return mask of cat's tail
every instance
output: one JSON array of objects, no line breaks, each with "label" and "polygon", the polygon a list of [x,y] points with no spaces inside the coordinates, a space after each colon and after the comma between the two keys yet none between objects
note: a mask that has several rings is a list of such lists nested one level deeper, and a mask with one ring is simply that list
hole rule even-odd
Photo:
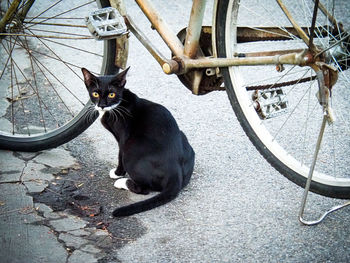
[{"label": "cat's tail", "polygon": [[150,210],[157,207],[169,202],[177,197],[181,189],[181,183],[178,178],[174,178],[173,180],[169,181],[165,188],[164,188],[162,192],[151,198],[132,204],[122,207],[118,208],[112,212],[114,217],[119,217],[128,216],[146,211]]}]

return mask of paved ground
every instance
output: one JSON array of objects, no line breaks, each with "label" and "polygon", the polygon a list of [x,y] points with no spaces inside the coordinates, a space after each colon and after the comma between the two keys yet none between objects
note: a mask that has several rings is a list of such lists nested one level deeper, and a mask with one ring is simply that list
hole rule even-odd
[{"label": "paved ground", "polygon": [[[323,223],[314,227],[300,226],[297,217],[302,191],[269,166],[253,147],[239,125],[231,109],[225,93],[216,92],[202,97],[192,96],[173,75],[165,78],[159,67],[135,40],[131,37],[130,74],[127,86],[141,96],[165,105],[174,115],[196,152],[196,166],[190,185],[171,203],[148,212],[127,218],[119,219],[110,218],[111,211],[118,206],[137,201],[141,198],[131,193],[114,190],[112,181],[108,178],[108,171],[116,165],[118,150],[113,138],[97,123],[81,136],[63,147],[34,154],[0,151],[0,262],[201,262],[350,262],[350,234],[349,223],[350,209],[345,209],[332,215]],[[308,216],[314,217],[329,207],[342,201],[311,195]],[[167,13],[178,12],[183,5],[186,10],[190,10],[188,1],[178,1]],[[169,23],[177,29],[185,23],[181,17],[175,18]],[[130,10],[135,17],[141,14],[132,4]],[[140,19],[146,28],[150,25]]]},{"label": "paved ground", "polygon": [[77,162],[65,149],[56,149],[48,152],[31,154],[1,151],[0,204],[0,216],[1,250],[0,254],[1,262],[95,262],[106,255],[103,251],[107,247],[111,246],[112,239],[107,231],[87,226],[88,222],[66,211],[60,212],[55,212],[49,207],[44,204],[34,202],[32,194],[42,192],[54,178],[58,174],[67,169],[78,169]]}]

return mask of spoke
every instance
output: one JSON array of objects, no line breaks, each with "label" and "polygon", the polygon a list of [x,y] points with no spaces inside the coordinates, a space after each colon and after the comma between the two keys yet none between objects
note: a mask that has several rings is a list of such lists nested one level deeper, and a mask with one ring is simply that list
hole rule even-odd
[{"label": "spoke", "polygon": [[332,23],[334,25],[332,26],[337,26],[338,28],[338,24],[335,18],[334,17],[334,3],[333,1],[332,11],[333,9],[333,14],[331,15],[321,2],[320,4],[319,2],[319,8],[326,17],[327,17],[328,21]]},{"label": "spoke", "polygon": [[[34,85],[36,89],[36,92],[38,100],[40,112],[41,117],[44,130],[45,130],[46,133],[47,131],[45,120],[41,103],[42,99],[41,99],[39,90],[36,76],[36,72],[34,68],[33,62],[32,55],[29,49],[27,38],[25,38],[24,42],[22,42],[23,45],[25,49],[26,50],[30,60],[32,74],[34,82]],[[48,112],[50,112],[50,111],[47,107]]]},{"label": "spoke", "polygon": [[[318,23],[318,25],[315,29],[317,28],[319,30],[314,30],[314,33],[318,39],[324,39],[323,36],[323,34],[320,29],[322,29],[322,31],[327,32],[327,35],[330,40],[338,41],[337,40],[339,39],[337,37],[333,35],[329,30],[333,28],[329,25],[329,21],[327,19],[327,27],[320,23]],[[305,5],[304,3],[305,9],[304,7],[305,18],[305,23],[307,23],[310,21],[312,12],[309,7],[304,1]],[[324,49],[327,49],[327,45],[329,44],[329,40],[326,44],[325,41],[321,41],[321,43]],[[336,24],[337,28],[337,31],[335,32],[341,32],[339,28],[338,29],[338,24]],[[317,54],[316,57],[320,55],[321,54]],[[319,6],[321,6],[321,3],[319,3]],[[305,12],[308,11],[308,14],[306,13]],[[311,35],[311,33],[308,34]],[[307,11],[306,9],[307,7]]]},{"label": "spoke", "polygon": [[299,37],[303,40],[305,44],[308,44],[309,42],[309,38],[299,25],[294,19],[293,17],[287,8],[282,1],[283,0],[276,0],[278,4],[283,11],[285,15],[293,26],[297,32]]},{"label": "spoke", "polygon": [[[311,79],[309,78],[304,78],[304,77],[310,70],[310,69],[306,71],[300,79],[293,81],[281,83],[277,84],[276,82],[273,87],[281,86],[284,87],[286,83],[293,83],[290,85],[293,85],[286,94],[286,97],[288,97],[291,92],[295,89],[298,84],[305,82],[304,80],[307,79]],[[286,101],[280,101],[281,102],[277,103],[277,106],[279,106]],[[284,123],[278,132],[281,130],[285,123]],[[277,135],[275,135],[274,138],[275,139]],[[298,106],[300,102],[299,102],[296,107]],[[262,119],[261,124],[263,121]],[[290,115],[291,118],[291,115],[293,112]],[[269,117],[268,115],[267,118]],[[289,119],[288,117],[287,119]]]},{"label": "spoke", "polygon": [[[56,17],[53,19],[58,20],[84,20],[84,18],[78,17]],[[49,20],[53,17],[45,17],[41,16],[34,19],[40,20],[39,19],[45,20]],[[26,16],[26,19],[29,19],[29,21],[23,21],[26,23],[36,23],[34,22],[29,22],[34,20],[33,17]],[[41,23],[43,22],[39,22],[37,23]]]},{"label": "spoke", "polygon": [[315,57],[317,57],[321,55],[325,52],[338,45],[343,41],[350,36],[350,33],[347,34],[342,38],[327,48],[326,48],[317,54],[316,55]]},{"label": "spoke", "polygon": [[[33,56],[38,64],[44,69],[57,81],[75,98],[81,105],[85,106],[85,103],[78,98],[62,81],[57,78],[55,74],[51,71],[42,63],[41,63],[40,59],[38,59]],[[31,53],[37,53],[56,60],[61,61],[56,58],[49,56],[46,54],[39,52],[38,52],[34,50],[30,50]],[[17,45],[23,48],[24,48],[21,44],[17,43]],[[79,68],[81,68],[77,66],[72,64],[72,66],[74,66]]]},{"label": "spoke", "polygon": [[[55,18],[64,14],[66,14],[82,7],[90,4],[95,2],[96,1],[91,1],[89,2],[88,2],[79,6],[73,8],[65,11],[61,13],[55,15],[46,19],[40,22],[45,22],[52,19],[56,19]],[[31,22],[45,12],[42,12],[42,13],[35,17],[31,20],[28,22]],[[63,0],[58,1],[58,2],[53,5],[55,5],[62,1]],[[32,25],[27,28],[29,28],[35,25]],[[45,13],[47,11],[46,9]]]},{"label": "spoke", "polygon": [[[309,89],[308,106],[308,112],[310,112],[310,113],[306,115],[306,118],[304,124],[301,128],[306,127],[305,128],[304,134],[303,138],[304,138],[302,146],[303,153],[304,152],[301,164],[303,165],[305,160],[308,158],[306,158],[307,152],[305,151],[309,148],[306,147],[307,143],[307,138],[309,137],[307,132],[308,128],[308,124],[311,117],[312,117],[315,110],[317,106],[319,104],[317,100],[315,104],[311,111],[309,111],[310,101],[311,86]],[[302,131],[302,128],[298,136],[298,139],[301,135]]]},{"label": "spoke", "polygon": [[[32,53],[36,53],[38,54],[54,60],[59,61],[65,64],[76,67],[77,68],[81,68],[81,67],[68,62],[56,57],[54,57],[50,55],[46,54],[48,53],[43,53],[36,50],[31,50]],[[23,48],[26,48],[22,45],[17,43],[17,45]]]},{"label": "spoke", "polygon": [[7,66],[9,62],[11,57],[12,57],[13,49],[14,51],[15,44],[18,38],[16,37],[13,45],[8,55],[8,57],[6,62],[2,70],[0,77],[1,80],[3,76],[3,75],[5,72]]},{"label": "spoke", "polygon": [[[54,91],[56,95],[65,107],[69,113],[70,113],[73,118],[74,116],[74,114],[69,108],[62,98],[59,94],[57,90],[52,83],[45,73],[41,67],[42,67],[42,63],[41,65],[39,65],[40,61],[33,55],[31,55],[34,60],[35,63],[37,67],[43,75],[48,82],[51,87]],[[52,72],[47,69],[48,73],[52,75]],[[57,123],[59,122],[57,121],[56,121]]]},{"label": "spoke", "polygon": [[62,39],[81,40],[90,40],[94,38],[92,37],[67,37],[59,36],[41,35],[30,34],[20,33],[0,33],[0,36],[5,36],[22,37],[27,37],[44,38]]},{"label": "spoke", "polygon": [[69,45],[56,41],[55,41],[51,39],[42,39],[45,41],[51,42],[65,47],[80,51],[86,53],[101,57],[103,57],[103,55],[96,53],[86,50],[76,47]]},{"label": "spoke", "polygon": [[77,40],[90,40],[94,38],[92,37],[70,37],[46,35],[37,35],[33,34],[17,33],[0,33],[0,36],[14,36],[18,37],[22,36],[27,37],[44,38],[60,39]]},{"label": "spoke", "polygon": [[[38,96],[38,94],[37,94],[35,89],[32,85],[29,80],[21,69],[16,62],[17,61],[12,60],[15,67],[16,67],[23,77],[28,84],[36,95]],[[40,99],[41,103],[45,106],[44,107],[48,109],[47,105],[41,100]],[[1,43],[4,48],[4,50],[8,53],[9,53],[7,49],[6,48],[3,43]]]},{"label": "spoke", "polygon": [[24,9],[23,8],[28,1],[23,1],[18,8],[18,10]]},{"label": "spoke", "polygon": [[[266,78],[260,80],[260,79],[256,81],[245,83],[246,84],[242,87],[248,88],[246,87],[254,86],[252,85],[256,84],[272,80],[274,80],[278,77],[276,76],[272,77]],[[304,72],[304,70],[298,70],[300,71],[295,71],[291,73],[288,74],[288,76],[289,76],[301,73],[302,72]],[[291,71],[291,69],[287,71],[287,73]],[[286,73],[283,77],[287,75]],[[268,85],[272,85],[274,84],[270,84]],[[275,82],[276,84],[276,81]]]},{"label": "spoke", "polygon": [[59,0],[59,1],[55,3],[40,13],[36,16],[32,18],[29,22],[33,21],[34,20],[40,16],[45,13],[52,8],[61,2],[63,1],[61,0]]},{"label": "spoke", "polygon": [[[74,33],[70,33],[59,31],[46,30],[40,29],[31,28],[30,30],[31,34],[33,31],[41,32],[52,33],[62,35],[76,36],[84,38],[92,38],[88,35],[78,34]],[[26,27],[26,29],[29,29],[29,27]],[[33,33],[34,37],[36,34]],[[55,38],[59,38],[61,37],[57,37]]]},{"label": "spoke", "polygon": [[[17,88],[18,96],[20,96],[21,92],[19,87],[19,83],[14,65],[12,57],[12,50],[13,52],[15,46],[18,39],[17,36],[16,38],[13,42],[13,44],[8,42],[7,43],[8,50],[10,50],[10,54],[7,62],[10,61],[11,83],[11,112],[12,118],[11,116],[12,128],[12,134],[15,134],[15,126],[14,109],[14,105],[15,101],[13,89],[14,87],[13,79],[15,79],[15,84]],[[23,103],[21,99],[19,99],[19,103],[21,104],[24,115],[25,113],[25,108]],[[29,131],[27,123],[26,125],[29,135]],[[6,62],[5,67],[7,67],[7,63]]]},{"label": "spoke", "polygon": [[70,24],[54,23],[37,22],[28,22],[24,21],[25,24],[39,25],[50,26],[68,27],[79,28],[87,28],[87,26],[86,25]]},{"label": "spoke", "polygon": [[[280,132],[287,122],[291,117],[300,104],[300,103],[303,99],[311,87],[311,84],[310,86],[303,95],[298,102],[292,111],[287,117],[283,124],[280,127],[274,136],[273,139],[274,140],[276,139],[279,133]],[[299,83],[295,84],[292,88],[292,89],[296,88],[294,87]],[[308,73],[309,72],[306,72],[303,77]]]},{"label": "spoke", "polygon": [[13,136],[15,133],[15,129],[14,112],[14,96],[13,85],[14,87],[13,80],[13,62],[11,57],[11,62],[10,66],[11,68],[10,72],[11,84],[11,100],[12,98],[11,105],[11,115],[12,131]]},{"label": "spoke", "polygon": [[349,86],[350,82],[350,81],[348,77],[341,68],[341,66],[339,64],[337,59],[332,55],[333,62],[335,63],[337,68],[340,73],[342,73],[341,76],[344,77],[344,78],[347,82]]},{"label": "spoke", "polygon": [[[20,87],[19,89],[19,84],[17,76],[15,69],[14,70],[14,74],[16,82],[17,90],[18,94],[21,94]],[[23,116],[26,116],[26,112],[22,99],[19,99],[19,103],[21,104],[23,112]],[[28,136],[30,136],[30,132],[29,127],[27,122],[25,123],[26,127]],[[25,119],[27,119],[26,117]]]},{"label": "spoke", "polygon": [[[253,16],[262,18],[262,20],[263,18],[266,22],[266,17],[264,17],[257,12],[244,5],[243,6],[240,2],[240,7],[242,7],[248,11],[252,13]],[[260,28],[254,27],[249,27],[248,25],[249,28],[260,31],[268,33],[274,35],[278,36],[287,37],[286,35],[280,34],[276,32],[265,30],[264,30]],[[288,35],[289,35],[291,39],[296,39],[296,37],[283,27],[279,26],[277,27],[280,29]],[[272,25],[277,25],[273,21],[267,20],[269,23],[270,21]]]},{"label": "spoke", "polygon": [[[246,28],[250,28],[250,29],[266,33],[280,37],[287,38],[288,38],[288,36],[284,34],[283,34],[273,31],[262,28],[264,27],[259,27],[245,26]],[[293,38],[291,33],[287,31],[287,30],[280,27],[277,28],[281,29],[284,32],[289,35],[290,39],[295,39],[297,38]]]},{"label": "spoke", "polygon": [[62,85],[65,89],[66,90],[82,105],[85,106],[85,103],[78,98],[62,81],[58,79],[54,73],[48,69],[45,65],[41,63],[39,59],[35,58],[37,62],[38,63],[42,66],[41,67],[45,69],[56,81],[60,83],[60,85]]},{"label": "spoke", "polygon": [[[265,21],[271,22],[271,24],[275,26],[277,23],[273,22],[275,21],[268,20],[260,14],[257,12],[246,6],[241,3],[240,2],[240,7],[242,7],[248,11],[251,12],[254,17],[258,17],[263,19]],[[283,31],[293,39],[296,39],[296,37],[283,27],[279,26],[277,27],[279,28]],[[266,32],[272,34],[276,34],[274,35],[286,37],[286,35],[282,35],[272,31],[272,32],[267,31],[259,29],[260,28],[250,27],[253,29],[257,29],[255,30]],[[268,18],[271,19],[271,17]],[[263,6],[262,8],[264,8]]]},{"label": "spoke", "polygon": [[[49,50],[50,50],[51,53],[60,61],[71,71],[81,80],[83,81],[82,77],[75,72],[69,65],[75,66],[76,65],[74,65],[72,64],[64,61],[43,41],[39,38],[36,38]],[[28,30],[32,33],[30,29]],[[77,66],[75,67],[82,68]]]}]

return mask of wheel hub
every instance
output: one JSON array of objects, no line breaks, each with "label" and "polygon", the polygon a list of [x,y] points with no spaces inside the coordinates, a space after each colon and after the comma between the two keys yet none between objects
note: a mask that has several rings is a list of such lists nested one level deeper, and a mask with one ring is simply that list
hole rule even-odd
[{"label": "wheel hub", "polygon": [[10,22],[10,23],[6,25],[5,30],[8,33],[18,33],[23,31],[23,25],[21,21],[19,19],[15,18]]}]

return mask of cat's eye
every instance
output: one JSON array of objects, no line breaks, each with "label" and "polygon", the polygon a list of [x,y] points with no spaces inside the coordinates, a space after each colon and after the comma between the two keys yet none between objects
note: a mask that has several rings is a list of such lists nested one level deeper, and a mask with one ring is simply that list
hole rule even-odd
[{"label": "cat's eye", "polygon": [[100,95],[96,92],[93,92],[92,95],[94,98],[98,98],[99,96]]},{"label": "cat's eye", "polygon": [[113,99],[114,97],[115,99],[116,94],[114,93],[109,93],[108,97]]}]

